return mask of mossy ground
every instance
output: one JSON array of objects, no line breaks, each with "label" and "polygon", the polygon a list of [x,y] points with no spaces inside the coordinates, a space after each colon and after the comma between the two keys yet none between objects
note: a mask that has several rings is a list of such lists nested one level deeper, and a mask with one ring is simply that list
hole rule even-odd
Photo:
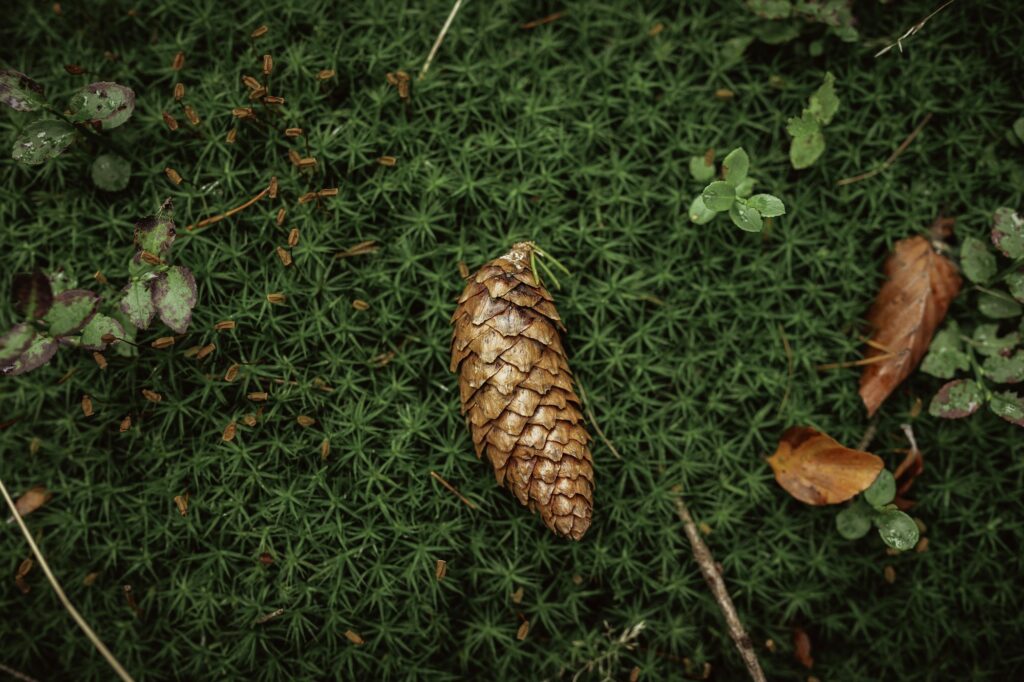
[{"label": "mossy ground", "polygon": [[[800,679],[808,674],[791,656],[791,627],[807,629],[821,680],[1007,680],[1024,669],[1024,593],[1021,589],[1022,431],[985,413],[961,422],[913,419],[927,464],[913,491],[930,543],[928,552],[888,557],[878,537],[844,542],[833,527],[834,510],[805,508],[778,488],[764,459],[788,425],[813,425],[852,445],[867,426],[853,369],[818,373],[815,365],[859,356],[858,325],[878,288],[882,258],[892,241],[924,230],[938,213],[958,216],[957,231],[982,236],[994,207],[1022,203],[1021,150],[1008,147],[1004,134],[1021,111],[1024,21],[1014,1],[955,2],[898,52],[874,59],[879,41],[848,45],[829,38],[823,56],[808,56],[808,37],[778,48],[755,43],[739,63],[726,64],[721,47],[758,22],[737,2],[467,2],[408,106],[385,81],[387,71],[417,71],[450,7],[446,2],[209,1],[64,3],[63,17],[40,1],[5,8],[0,62],[34,76],[58,102],[89,80],[119,80],[138,93],[137,115],[111,137],[131,152],[134,173],[127,191],[109,195],[90,186],[87,152],[74,150],[41,169],[0,161],[0,263],[5,297],[13,271],[55,266],[109,297],[127,274],[132,222],[173,196],[179,227],[243,202],[278,175],[282,195],[199,232],[181,232],[174,258],[197,273],[200,300],[188,339],[99,369],[86,354],[64,349],[46,369],[0,383],[0,419],[20,419],[0,432],[3,480],[17,492],[41,482],[56,495],[28,521],[73,601],[137,679],[565,679],[612,648],[606,632],[645,623],[638,647],[607,663],[614,680],[639,665],[645,679],[680,679],[685,657],[724,681],[745,675],[673,512],[671,486],[682,484],[772,679]],[[461,285],[458,261],[475,268],[523,238],[535,239],[573,271],[558,296],[574,366],[598,422],[623,455],[619,460],[598,440],[596,522],[580,544],[558,540],[495,484],[488,465],[475,460],[448,365],[449,317]],[[42,679],[111,679],[109,669],[75,628],[36,568],[25,596],[10,579],[28,548],[12,526],[4,537],[0,661]],[[739,232],[723,217],[704,227],[689,223],[686,208],[699,187],[686,170],[689,156],[741,145],[750,153],[759,187],[784,199],[789,212],[762,235]],[[799,113],[828,69],[842,102],[818,165],[799,174],[789,169],[785,120]],[[922,375],[898,390],[883,408],[875,450],[894,466],[913,404],[932,395],[938,383]],[[271,89],[288,100],[268,129],[233,120],[230,109],[248,104],[239,76],[257,73],[264,52],[276,59]],[[864,37],[893,38],[933,9],[932,2],[875,3],[857,2]],[[840,189],[835,180],[876,167],[929,112],[933,119],[891,170]],[[316,172],[298,173],[287,160],[286,125],[304,127]],[[224,425],[255,410],[245,394],[262,389],[272,394],[258,425],[222,443]],[[189,127],[171,97],[179,80],[202,121]],[[289,269],[273,253],[292,226],[302,233]],[[341,189],[322,206],[296,203],[299,194],[326,186]],[[3,113],[0,136],[10,144],[27,117]],[[441,473],[480,508],[473,512],[430,477]],[[335,253],[372,238],[379,252],[340,260]],[[565,17],[529,32],[517,25],[564,8]],[[183,356],[185,347],[213,342],[217,351],[201,362]],[[175,112],[183,126],[176,134],[163,127],[161,111]],[[91,394],[97,414],[87,420],[78,407],[82,393]],[[231,363],[246,363],[234,384],[220,379]],[[191,505],[183,518],[171,498],[187,491]],[[163,175],[169,165],[188,180],[176,188]],[[532,623],[526,640],[516,641],[520,613]],[[156,406],[140,397],[144,387],[164,394]],[[215,321],[236,320],[235,331],[214,333]],[[141,613],[127,605],[123,585],[131,585]],[[69,76],[65,63],[80,63],[91,75]],[[269,291],[287,294],[282,307],[266,303]],[[254,43],[247,35],[261,23],[271,30]],[[115,284],[103,288],[90,278],[98,269]],[[448,561],[447,578],[433,577],[438,558]],[[136,424],[123,435],[117,425],[130,412]],[[283,615],[260,625],[253,620],[283,607]],[[182,71],[170,70],[177,51],[187,54]],[[317,418],[308,430],[295,423],[299,413]],[[279,206],[289,208],[284,228],[274,225]]]}]

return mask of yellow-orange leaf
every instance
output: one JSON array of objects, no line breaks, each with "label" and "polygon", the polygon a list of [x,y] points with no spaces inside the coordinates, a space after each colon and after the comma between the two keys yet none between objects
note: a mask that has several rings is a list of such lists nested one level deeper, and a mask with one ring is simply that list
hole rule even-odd
[{"label": "yellow-orange leaf", "polygon": [[891,393],[916,367],[926,353],[935,331],[944,318],[950,303],[960,290],[962,282],[955,266],[947,259],[934,251],[928,240],[920,236],[913,236],[896,243],[884,266],[884,273],[887,277],[868,315],[868,320],[873,329],[871,343],[866,353],[868,359],[888,353],[891,358],[865,365],[860,380],[860,394],[870,417]]},{"label": "yellow-orange leaf", "polygon": [[[16,500],[15,506],[20,516],[24,517],[30,514],[45,504],[52,498],[52,494],[43,485],[36,485],[28,490]],[[8,523],[13,523],[13,516],[8,519]]]},{"label": "yellow-orange leaf", "polygon": [[807,504],[816,505],[836,504],[848,500],[869,487],[883,468],[883,461],[873,454],[844,447],[827,435],[807,427],[792,427],[784,433],[775,452],[768,460],[780,485],[795,498]]}]

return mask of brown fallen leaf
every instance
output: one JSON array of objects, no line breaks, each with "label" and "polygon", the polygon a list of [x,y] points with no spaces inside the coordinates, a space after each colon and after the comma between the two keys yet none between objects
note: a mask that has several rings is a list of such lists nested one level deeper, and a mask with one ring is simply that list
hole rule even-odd
[{"label": "brown fallen leaf", "polygon": [[18,568],[14,579],[17,587],[23,594],[27,594],[30,592],[31,588],[25,580],[25,578],[34,566],[34,561],[30,558],[25,558],[20,564]]},{"label": "brown fallen leaf", "polygon": [[[16,500],[15,505],[19,515],[24,517],[32,513],[45,504],[52,498],[52,494],[43,485],[36,485],[29,489]],[[14,516],[9,516],[7,520],[7,524],[14,523]]]},{"label": "brown fallen leaf", "polygon": [[844,447],[829,436],[807,427],[792,427],[784,433],[774,454],[767,460],[772,469],[779,484],[796,499],[811,505],[837,504],[846,501],[869,487],[883,468],[883,460],[873,454]]},{"label": "brown fallen leaf", "polygon": [[793,634],[794,658],[805,667],[809,669],[813,667],[813,658],[811,654],[811,641],[806,631],[799,627],[794,627]]},{"label": "brown fallen leaf", "polygon": [[867,317],[873,329],[865,360],[889,354],[889,358],[865,365],[860,380],[860,394],[869,416],[873,416],[879,407],[892,392],[916,367],[926,353],[935,330],[944,319],[950,303],[960,290],[962,282],[955,265],[945,257],[935,252],[928,240],[920,236],[913,236],[896,243],[884,266],[886,279]]}]

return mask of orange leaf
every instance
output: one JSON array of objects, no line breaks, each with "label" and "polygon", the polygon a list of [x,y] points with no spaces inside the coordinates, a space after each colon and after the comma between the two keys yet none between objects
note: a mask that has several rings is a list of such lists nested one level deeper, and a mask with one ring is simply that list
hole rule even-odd
[{"label": "orange leaf", "polygon": [[883,461],[873,454],[844,447],[827,435],[807,427],[792,427],[784,433],[774,454],[767,460],[773,470],[778,483],[795,498],[807,504],[818,505],[837,504],[850,499],[870,486],[883,468]]},{"label": "orange leaf", "polygon": [[[24,517],[33,512],[45,504],[52,498],[52,494],[43,485],[35,485],[19,497],[15,502],[15,506],[20,516]],[[15,522],[12,515],[7,522],[11,523]]]},{"label": "orange leaf", "polygon": [[794,658],[800,663],[809,669],[813,667],[814,660],[811,654],[811,641],[806,631],[799,627],[794,627],[793,632]]},{"label": "orange leaf", "polygon": [[865,358],[871,358],[889,352],[895,354],[892,358],[866,365],[860,378],[860,395],[871,417],[892,392],[916,367],[926,353],[934,332],[944,318],[950,303],[960,290],[962,282],[956,268],[948,259],[934,251],[928,240],[920,236],[913,236],[896,243],[884,266],[884,272],[887,277],[867,317],[874,331]]}]

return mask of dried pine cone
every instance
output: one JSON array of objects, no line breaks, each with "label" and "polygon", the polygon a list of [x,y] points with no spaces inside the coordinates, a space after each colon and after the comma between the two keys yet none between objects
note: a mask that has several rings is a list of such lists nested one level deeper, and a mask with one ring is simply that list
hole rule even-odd
[{"label": "dried pine cone", "polygon": [[544,523],[556,533],[579,541],[591,523],[594,479],[592,457],[588,447],[589,436],[583,424],[580,401],[573,389],[572,376],[558,331],[564,328],[549,293],[538,281],[530,267],[533,244],[519,242],[507,254],[483,266],[469,281],[454,312],[451,371],[458,372],[462,410],[470,427],[477,456],[485,453],[493,466],[498,484],[507,486],[524,505],[539,512]]}]

